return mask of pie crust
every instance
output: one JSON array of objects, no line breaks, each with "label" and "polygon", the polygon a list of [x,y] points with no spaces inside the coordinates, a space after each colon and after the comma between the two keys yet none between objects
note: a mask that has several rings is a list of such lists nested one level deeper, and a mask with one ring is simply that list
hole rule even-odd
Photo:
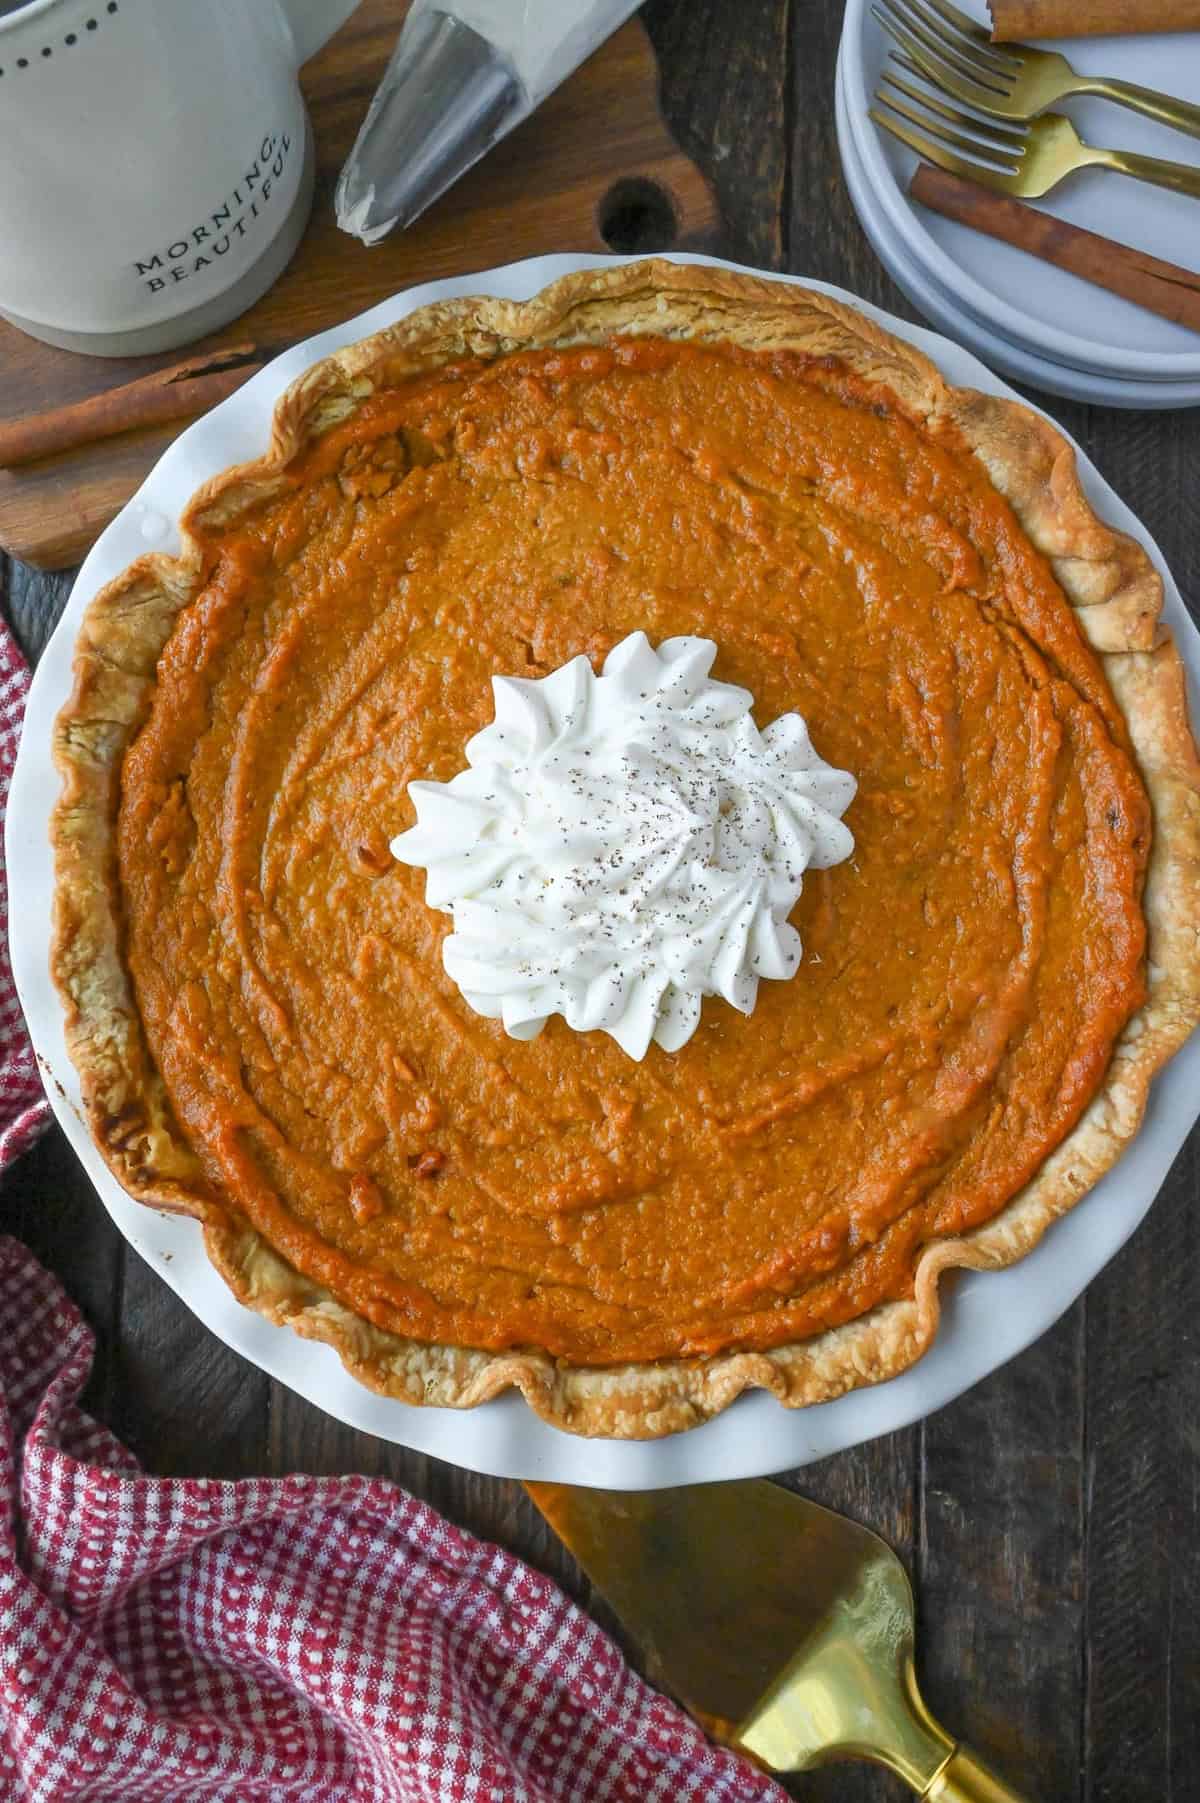
[{"label": "pie crust", "polygon": [[[239,1300],[276,1322],[333,1345],[352,1374],[370,1388],[409,1403],[469,1408],[515,1386],[542,1418],[577,1434],[647,1438],[691,1427],[720,1412],[747,1386],[765,1387],[789,1408],[815,1403],[898,1373],[918,1359],[937,1333],[939,1276],[950,1267],[1000,1267],[1019,1259],[1113,1164],[1137,1131],[1151,1079],[1200,1019],[1200,766],[1187,714],[1183,663],[1159,621],[1162,583],[1142,547],[1097,518],[1079,485],[1072,448],[1049,422],[1019,403],[947,385],[929,359],[850,308],[811,290],[715,269],[653,261],[570,274],[525,304],[485,297],[437,303],[313,366],[280,399],[266,456],[223,473],[196,492],[182,520],[182,556],[144,555],[94,599],[79,630],[74,691],[56,723],[54,754],[64,783],[52,823],[57,881],[51,969],[67,1009],[67,1045],[80,1074],[92,1134],[115,1176],[134,1198],[199,1218],[209,1255]],[[919,1256],[912,1298],[887,1302],[842,1326],[768,1352],[735,1352],[605,1368],[574,1367],[537,1351],[493,1353],[404,1339],[374,1326],[287,1264],[253,1228],[231,1224],[211,1204],[196,1156],[179,1130],[144,1037],[125,963],[115,844],[122,760],[151,703],[160,651],[201,581],[193,526],[222,524],[281,487],[281,471],[300,448],[407,374],[464,356],[490,358],[523,348],[597,343],[616,333],[716,340],[838,358],[862,379],[885,386],[917,416],[955,425],[1050,565],[1095,650],[1126,720],[1151,802],[1155,832],[1142,902],[1148,929],[1148,998],[1120,1036],[1103,1085],[1073,1130],[999,1216],[958,1238],[931,1242]]]}]

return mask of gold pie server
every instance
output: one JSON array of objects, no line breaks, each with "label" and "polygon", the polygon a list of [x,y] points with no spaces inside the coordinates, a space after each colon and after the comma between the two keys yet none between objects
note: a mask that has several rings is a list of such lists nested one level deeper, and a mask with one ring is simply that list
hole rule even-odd
[{"label": "gold pie server", "polygon": [[646,1657],[649,1676],[676,1695],[711,1734],[776,1773],[800,1772],[836,1760],[870,1760],[888,1767],[929,1803],[1022,1803],[1022,1798],[936,1722],[920,1697],[914,1673],[914,1605],[908,1578],[898,1558],[877,1535],[766,1480],[633,1493],[528,1483],[531,1498],[633,1635]]}]

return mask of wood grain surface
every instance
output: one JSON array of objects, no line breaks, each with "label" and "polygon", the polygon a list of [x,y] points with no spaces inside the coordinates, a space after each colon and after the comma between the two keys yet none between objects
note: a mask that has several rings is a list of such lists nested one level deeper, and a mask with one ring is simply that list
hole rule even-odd
[{"label": "wood grain surface", "polygon": [[[1041,1803],[1192,1803],[1200,1789],[1200,1144],[1193,1135],[1142,1229],[1050,1334],[976,1389],[926,1422],[782,1480],[875,1526],[897,1546],[912,1568],[921,1622],[921,1670],[932,1707]],[[516,1483],[481,1478],[367,1438],[328,1420],[219,1345],[117,1237],[57,1131],[5,1179],[5,1223],[60,1273],[97,1328],[101,1352],[91,1401],[156,1472],[374,1471],[390,1475],[478,1533],[499,1540],[553,1575],[611,1625]],[[833,76],[841,9],[822,0],[651,0],[645,16],[660,56],[665,110],[675,133],[715,183],[727,223],[720,249],[737,258],[837,282],[907,317],[916,318],[877,264],[856,223],[840,177],[833,125]],[[1080,441],[1157,538],[1190,602],[1200,601],[1200,411],[1138,416],[1037,397]],[[9,616],[32,654],[46,641],[70,584],[10,564],[4,593]],[[797,1797],[871,1803],[908,1794],[880,1772],[844,1765],[794,1783]]]},{"label": "wood grain surface", "polygon": [[[658,106],[655,58],[640,22],[628,22],[437,205],[406,230],[369,249],[338,230],[331,205],[336,179],[393,46],[405,0],[363,0],[348,22],[301,72],[317,146],[316,200],[305,238],[281,279],[246,313],[190,350],[197,357],[250,340],[271,354],[353,316],[406,287],[553,251],[706,247],[716,222],[711,190],[699,170],[673,143]],[[100,531],[134,492],[186,421],[178,417],[169,423],[147,424],[100,445],[82,445],[17,469],[0,469],[0,547],[45,569],[77,564]],[[182,350],[126,360],[83,357],[36,342],[0,319],[0,389],[6,418],[19,418],[87,400],[111,387],[178,364]]]}]

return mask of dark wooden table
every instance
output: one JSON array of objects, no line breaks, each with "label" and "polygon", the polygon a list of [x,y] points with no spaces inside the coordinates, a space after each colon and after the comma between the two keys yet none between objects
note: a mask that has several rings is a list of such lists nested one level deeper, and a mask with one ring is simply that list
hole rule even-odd
[{"label": "dark wooden table", "polygon": [[[1142,1230],[1041,1343],[931,1420],[782,1480],[869,1523],[896,1544],[912,1570],[922,1618],[922,1672],[932,1706],[1039,1800],[1188,1803],[1200,1794],[1200,1140],[1193,1134]],[[155,1472],[238,1475],[289,1470],[384,1473],[550,1572],[603,1620],[608,1620],[517,1484],[476,1476],[341,1427],[224,1349],[120,1240],[57,1129],[6,1180],[4,1222],[59,1272],[98,1330],[99,1356],[91,1402]],[[646,13],[661,59],[666,110],[681,139],[713,177],[729,223],[720,249],[740,260],[835,281],[904,316],[915,316],[879,267],[857,224],[841,178],[833,124],[834,61],[842,8],[819,0],[651,0]],[[1049,406],[1159,539],[1186,596],[1200,602],[1200,412],[1132,414],[1049,400]],[[37,655],[69,591],[70,576],[45,577],[0,559],[0,594],[26,648]],[[797,1795],[857,1800],[901,1795],[883,1774],[844,1766],[796,1783]]]}]

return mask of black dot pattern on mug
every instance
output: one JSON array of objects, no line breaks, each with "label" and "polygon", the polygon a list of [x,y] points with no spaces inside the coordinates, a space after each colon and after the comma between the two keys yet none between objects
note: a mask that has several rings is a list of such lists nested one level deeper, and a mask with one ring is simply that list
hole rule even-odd
[{"label": "black dot pattern on mug", "polygon": [[[79,31],[71,31],[62,38],[62,48],[74,48],[80,43]],[[99,29],[102,20],[97,16],[90,16],[83,22],[87,32],[94,33]],[[31,66],[32,59],[28,56],[19,56],[11,66],[20,71],[27,71]],[[40,47],[40,59],[45,60],[52,59],[57,45],[47,44]],[[119,0],[107,0],[105,12],[109,17],[118,14],[120,9]],[[6,74],[6,67],[0,64],[0,79]]]}]

